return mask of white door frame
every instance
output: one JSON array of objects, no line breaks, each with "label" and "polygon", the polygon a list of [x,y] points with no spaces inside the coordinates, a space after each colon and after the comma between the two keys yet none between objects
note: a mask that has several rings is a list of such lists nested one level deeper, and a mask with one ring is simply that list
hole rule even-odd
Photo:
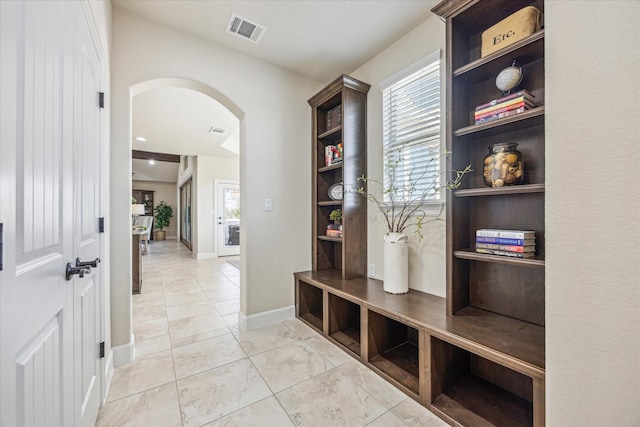
[{"label": "white door frame", "polygon": [[224,244],[224,223],[222,223],[223,209],[223,187],[228,186],[236,186],[239,192],[240,186],[239,181],[225,180],[214,180],[215,193],[214,198],[216,205],[215,213],[216,211],[215,219],[216,229],[215,227],[216,252],[218,257],[239,255],[241,250],[240,245],[231,247]]}]

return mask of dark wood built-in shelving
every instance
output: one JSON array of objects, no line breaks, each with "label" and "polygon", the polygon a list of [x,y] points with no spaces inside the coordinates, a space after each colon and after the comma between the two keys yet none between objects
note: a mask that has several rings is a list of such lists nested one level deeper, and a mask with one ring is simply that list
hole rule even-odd
[{"label": "dark wood built-in shelving", "polygon": [[[545,425],[545,285],[546,238],[544,225],[545,197],[545,104],[544,29],[481,59],[481,32],[529,4],[544,12],[544,0],[445,0],[432,10],[446,21],[447,105],[446,138],[448,171],[461,170],[471,164],[472,173],[465,175],[459,188],[447,193],[446,298],[411,290],[403,295],[386,294],[380,281],[366,277],[366,202],[356,194],[345,193],[342,201],[331,200],[326,193],[333,184],[355,185],[357,178],[366,173],[365,117],[367,85],[343,75],[309,101],[312,108],[313,140],[312,271],[294,273],[297,317],[450,424],[457,426],[514,426],[541,427]],[[495,76],[515,60],[524,69],[524,78],[518,89],[527,89],[535,98],[535,108],[516,115],[477,125],[473,124],[475,107],[501,96],[495,86]],[[524,184],[491,188],[483,185],[483,159],[492,143],[515,142],[523,155],[525,175]],[[475,253],[476,229],[493,228],[536,231],[535,256],[530,259]],[[338,206],[343,210],[343,239],[326,237],[329,213]],[[324,147],[341,142],[344,147],[344,160],[338,165],[325,166]],[[332,117],[339,105],[343,122],[327,130],[327,114]]]},{"label": "dark wood built-in shelving", "polygon": [[[544,29],[485,57],[480,57],[482,32],[525,6],[534,6],[544,14],[544,0],[445,0],[432,10],[446,20],[447,30],[447,106],[446,145],[451,154],[447,159],[447,170],[461,170],[469,164],[474,171],[465,177],[460,188],[447,194],[447,285],[446,308],[450,326],[464,324],[464,328],[450,327],[448,331],[467,340],[459,341],[437,331],[430,334],[431,368],[431,388],[430,403],[435,412],[447,420],[464,425],[509,425],[542,427],[544,423],[545,346],[544,341],[545,283],[545,237],[544,226],[545,180],[545,70],[544,63],[545,33]],[[523,68],[524,79],[515,90],[527,89],[535,98],[535,107],[522,113],[481,124],[474,124],[475,107],[502,96],[495,86],[495,78],[501,70],[512,65],[513,61]],[[482,179],[484,157],[493,143],[516,143],[524,158],[525,184],[492,188],[485,186]],[[536,231],[535,257],[522,258],[483,254],[475,251],[475,233],[480,228],[488,228]],[[490,347],[499,353],[477,351],[476,344]],[[534,341],[523,342],[524,336]]]},{"label": "dark wood built-in shelving", "polygon": [[[365,199],[358,194],[345,192],[342,200],[331,200],[327,192],[332,185],[342,183],[347,188],[357,185],[357,178],[366,174],[366,101],[369,85],[345,75],[342,75],[309,100],[312,112],[312,199],[312,254],[313,270],[337,269],[341,271],[344,278],[352,278],[366,275],[367,204]],[[338,208],[342,209],[342,238],[326,237],[327,225],[331,224],[329,217],[332,210]],[[325,147],[342,143],[343,151],[342,161],[327,166],[325,162]],[[328,115],[334,120],[329,122]]]}]

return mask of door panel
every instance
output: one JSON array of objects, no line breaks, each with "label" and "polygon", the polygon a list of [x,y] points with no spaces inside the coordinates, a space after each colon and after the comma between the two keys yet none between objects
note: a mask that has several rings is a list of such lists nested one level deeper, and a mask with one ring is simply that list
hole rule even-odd
[{"label": "door panel", "polygon": [[60,363],[63,356],[62,351],[63,345],[61,341],[61,316],[56,315],[48,324],[17,357],[17,379],[16,386],[18,398],[18,425],[63,425],[60,390],[62,385]]},{"label": "door panel", "polygon": [[67,20],[66,5],[62,2],[2,2],[0,6],[1,56],[2,72],[0,76],[1,103],[0,174],[0,220],[4,225],[4,262],[0,277],[0,334],[2,338],[0,349],[0,425],[14,426],[31,425],[41,420],[41,425],[73,425],[73,288],[64,276],[65,264],[73,257],[73,210],[66,207],[73,203],[73,144],[67,129],[68,119],[63,113],[63,106],[72,100],[63,90],[63,76],[69,71],[65,60],[71,51],[64,29]]},{"label": "door panel", "polygon": [[[73,105],[75,214],[74,253],[83,261],[93,261],[100,257],[101,237],[98,228],[98,218],[100,214],[100,174],[101,166],[99,90],[100,86],[100,64],[85,15],[79,2],[75,2],[74,61],[74,101]],[[99,297],[101,284],[99,270],[102,266],[98,265],[82,278],[76,277],[74,288],[74,338],[75,352],[76,426],[94,426],[100,402],[100,358],[99,353],[101,306]]]},{"label": "door panel", "polygon": [[0,282],[0,426],[40,425],[55,426],[93,425],[99,405],[100,376],[98,346],[101,328],[101,285],[95,268],[81,280],[77,275],[67,282],[64,272],[67,262],[74,263],[76,257],[91,260],[99,256],[101,243],[97,228],[100,205],[100,120],[97,98],[100,66],[88,25],[83,3],[60,1],[34,2],[0,1],[0,61],[2,68],[0,75],[0,133],[0,219],[4,232],[4,259]]}]

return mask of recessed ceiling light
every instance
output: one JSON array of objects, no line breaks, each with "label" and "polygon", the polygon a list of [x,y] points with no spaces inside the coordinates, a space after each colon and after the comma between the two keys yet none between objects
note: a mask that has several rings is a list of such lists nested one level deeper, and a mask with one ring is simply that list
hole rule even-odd
[{"label": "recessed ceiling light", "polygon": [[142,142],[146,142],[147,141],[146,138],[142,137],[136,137],[135,139],[138,141]]},{"label": "recessed ceiling light", "polygon": [[150,159],[148,163],[151,165],[154,165],[155,164],[155,160],[151,159],[151,161]]}]

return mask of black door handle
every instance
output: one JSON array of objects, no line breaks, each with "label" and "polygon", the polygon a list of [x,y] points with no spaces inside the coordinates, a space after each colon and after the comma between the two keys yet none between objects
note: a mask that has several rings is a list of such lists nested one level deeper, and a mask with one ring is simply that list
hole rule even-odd
[{"label": "black door handle", "polygon": [[76,267],[90,267],[97,268],[99,263],[101,262],[100,258],[96,258],[96,259],[92,261],[82,262],[80,258],[76,258]]},{"label": "black door handle", "polygon": [[71,263],[67,263],[66,267],[65,276],[67,281],[71,280],[73,275],[77,274],[81,278],[83,278],[85,273],[90,273],[90,267],[82,267],[78,268],[74,267]]}]

